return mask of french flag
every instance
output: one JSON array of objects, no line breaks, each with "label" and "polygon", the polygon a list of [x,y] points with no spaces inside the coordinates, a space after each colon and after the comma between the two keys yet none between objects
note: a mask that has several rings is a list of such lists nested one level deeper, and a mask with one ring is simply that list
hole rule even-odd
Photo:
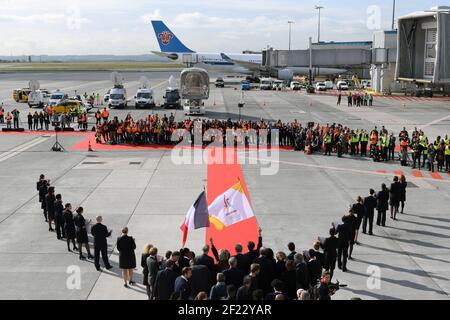
[{"label": "french flag", "polygon": [[195,202],[190,208],[186,215],[184,222],[180,228],[183,232],[182,247],[184,247],[186,242],[188,233],[189,231],[201,228],[209,227],[209,218],[206,194],[204,190],[199,196]]}]

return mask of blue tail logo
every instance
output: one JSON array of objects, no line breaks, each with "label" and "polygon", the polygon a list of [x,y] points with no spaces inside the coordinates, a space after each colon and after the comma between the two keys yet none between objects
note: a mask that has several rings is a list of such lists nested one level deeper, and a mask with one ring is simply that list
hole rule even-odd
[{"label": "blue tail logo", "polygon": [[162,53],[191,53],[195,52],[186,47],[162,21],[151,21],[157,39]]}]

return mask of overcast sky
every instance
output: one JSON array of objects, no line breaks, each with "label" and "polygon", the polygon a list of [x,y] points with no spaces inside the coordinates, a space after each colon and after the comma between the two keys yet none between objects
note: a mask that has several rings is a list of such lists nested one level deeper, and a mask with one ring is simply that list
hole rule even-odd
[{"label": "overcast sky", "polygon": [[[292,28],[292,48],[306,48],[309,35],[317,41],[317,12],[314,8],[314,3],[325,7],[322,12],[322,41],[331,41],[370,40],[374,29],[391,29],[392,0],[342,0],[338,1],[328,0],[307,1],[301,0],[191,0],[187,1],[157,0],[135,0],[131,1],[117,0],[0,0],[0,55],[59,54],[144,54],[159,48],[150,23],[152,19],[163,19],[169,27],[187,46],[196,51],[211,52],[240,52],[245,49],[260,50],[268,45],[281,49],[288,48],[288,20],[296,21]],[[426,10],[442,2],[427,0],[397,0],[397,15],[402,15],[419,10]]]}]

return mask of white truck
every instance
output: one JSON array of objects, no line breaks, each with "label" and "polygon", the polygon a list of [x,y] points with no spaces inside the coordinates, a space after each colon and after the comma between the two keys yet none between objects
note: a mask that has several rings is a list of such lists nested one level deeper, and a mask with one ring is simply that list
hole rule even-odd
[{"label": "white truck", "polygon": [[143,108],[150,108],[155,107],[154,99],[153,94],[153,90],[148,88],[139,88],[134,98],[135,100],[135,107],[136,109]]},{"label": "white truck", "polygon": [[110,91],[110,93],[108,103],[108,107],[112,109],[113,108],[126,108],[127,106],[127,93],[125,88],[121,85],[118,85],[114,86]]},{"label": "white truck", "polygon": [[262,78],[260,81],[260,90],[272,90],[273,84],[273,80],[270,78]]},{"label": "white truck", "polygon": [[48,104],[50,96],[49,92],[45,90],[34,90],[29,93],[28,98],[28,104],[30,108],[37,107],[42,108]]}]

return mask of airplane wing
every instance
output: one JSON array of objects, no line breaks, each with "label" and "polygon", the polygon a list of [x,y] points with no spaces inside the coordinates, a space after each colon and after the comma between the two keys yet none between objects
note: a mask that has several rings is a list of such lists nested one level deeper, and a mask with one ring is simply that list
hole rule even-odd
[{"label": "airplane wing", "polygon": [[261,71],[261,65],[257,63],[246,61],[231,59],[230,57],[223,53],[221,53],[222,60],[223,59],[227,61],[232,62],[239,66],[243,67],[251,71]]}]

